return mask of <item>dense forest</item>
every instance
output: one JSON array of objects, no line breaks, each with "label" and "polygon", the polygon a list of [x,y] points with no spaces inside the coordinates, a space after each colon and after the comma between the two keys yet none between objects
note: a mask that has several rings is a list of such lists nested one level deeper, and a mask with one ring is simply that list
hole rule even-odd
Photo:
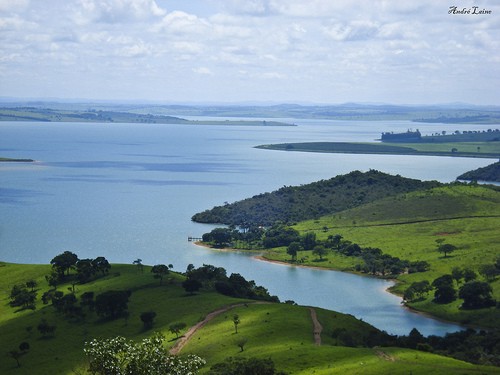
[{"label": "dense forest", "polygon": [[467,172],[459,176],[457,179],[462,180],[477,181],[481,181],[500,182],[500,162],[497,162],[482,168]]},{"label": "dense forest", "polygon": [[397,194],[436,187],[442,184],[436,181],[423,181],[390,175],[374,170],[366,172],[354,171],[348,174],[300,186],[285,186],[274,192],[257,195],[251,198],[217,207],[195,214],[192,218],[194,222],[233,225],[243,227],[258,226],[269,226],[277,222],[290,223],[311,219],[348,209],[382,198]]}]

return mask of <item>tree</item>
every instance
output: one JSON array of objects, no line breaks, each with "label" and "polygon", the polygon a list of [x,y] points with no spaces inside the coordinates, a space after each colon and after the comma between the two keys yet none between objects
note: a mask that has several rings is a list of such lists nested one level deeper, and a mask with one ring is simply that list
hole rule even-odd
[{"label": "tree", "polygon": [[63,253],[58,255],[52,259],[50,263],[51,263],[54,270],[62,276],[66,273],[68,275],[71,268],[74,268],[78,260],[78,256],[70,251],[64,251]]},{"label": "tree", "polygon": [[343,237],[339,234],[335,234],[337,235],[332,235],[328,236],[328,242],[327,242],[332,248],[335,247],[338,252],[340,249],[341,241]]},{"label": "tree", "polygon": [[246,338],[241,338],[236,341],[236,345],[240,348],[240,352],[242,352],[244,351],[244,347],[248,341]]},{"label": "tree", "polygon": [[465,268],[463,271],[463,277],[465,282],[468,282],[477,279],[477,275],[475,271],[469,268]]},{"label": "tree", "polygon": [[413,282],[406,290],[404,294],[404,299],[408,301],[413,301],[415,298],[420,299],[424,298],[425,295],[432,290],[432,288],[430,284],[427,280],[422,280],[424,281],[417,282]]},{"label": "tree", "polygon": [[32,279],[26,282],[26,287],[31,289],[31,292],[34,292],[34,288],[39,284],[34,280]]},{"label": "tree", "polygon": [[[221,248],[228,246],[229,243],[231,243],[233,235],[233,230],[229,228],[214,228],[209,234],[208,242],[213,242],[216,247]],[[204,242],[207,238],[206,239],[204,235],[203,240]]]},{"label": "tree", "polygon": [[323,260],[323,256],[327,254],[327,250],[324,246],[320,245],[317,245],[313,248],[312,253],[320,258],[320,260]]},{"label": "tree", "polygon": [[169,374],[174,375],[197,374],[199,369],[205,364],[205,361],[196,355],[189,355],[185,357],[170,355],[163,345],[164,340],[164,336],[157,332],[153,337],[144,339],[139,343],[132,341],[128,341],[123,337],[119,336],[111,339],[94,340],[85,343],[84,352],[89,360],[89,371],[94,374],[105,375],[133,374],[136,375],[158,375]]},{"label": "tree", "polygon": [[480,267],[479,272],[487,281],[491,283],[495,280],[499,273],[499,272],[494,264],[485,264]]},{"label": "tree", "polygon": [[85,306],[91,311],[95,310],[94,309],[95,304],[94,297],[94,293],[93,291],[89,291],[81,294],[80,299],[80,304],[81,306]]},{"label": "tree", "polygon": [[186,327],[186,323],[182,322],[178,322],[178,323],[171,324],[169,327],[170,332],[176,335],[176,339],[178,339],[180,333],[182,329],[183,329]]},{"label": "tree", "polygon": [[300,243],[298,242],[292,242],[287,248],[287,254],[291,256],[292,257],[292,261],[295,261],[297,256],[298,251],[300,251],[301,247]]},{"label": "tree", "polygon": [[152,311],[147,311],[149,312],[143,312],[140,314],[140,318],[143,323],[144,327],[144,329],[148,329],[152,328],[153,324],[153,321],[156,316],[156,312]]},{"label": "tree", "polygon": [[433,281],[432,285],[436,290],[434,296],[434,301],[437,303],[441,303],[445,304],[453,301],[457,298],[455,289],[453,285],[453,279],[451,275],[444,275],[439,277]]},{"label": "tree", "polygon": [[201,282],[195,279],[194,279],[189,278],[182,282],[182,286],[185,290],[187,292],[191,295],[192,295],[199,290],[202,286]]},{"label": "tree", "polygon": [[457,249],[457,247],[451,244],[450,244],[443,243],[438,246],[438,250],[439,252],[444,254],[444,257],[448,257],[446,256],[451,253]]},{"label": "tree", "polygon": [[94,267],[92,259],[81,259],[76,262],[76,266],[77,278],[80,283],[85,283],[89,281],[95,273],[96,271]]},{"label": "tree", "polygon": [[142,259],[139,258],[133,261],[134,266],[135,265],[137,265],[138,268],[141,273],[143,272],[143,268]]},{"label": "tree", "polygon": [[458,267],[453,267],[451,272],[452,278],[456,281],[457,285],[461,283],[460,282],[464,277],[464,270]]},{"label": "tree", "polygon": [[54,325],[50,325],[47,321],[46,319],[42,319],[38,325],[37,324],[37,328],[41,335],[45,338],[50,336],[54,336],[54,333],[57,327]]},{"label": "tree", "polygon": [[158,264],[154,266],[153,266],[151,270],[152,273],[154,273],[154,278],[156,278],[160,280],[160,285],[162,285],[162,281],[165,275],[169,274],[169,267],[163,264]]},{"label": "tree", "polygon": [[460,288],[459,293],[459,297],[464,300],[462,307],[466,309],[474,309],[490,307],[495,305],[496,301],[492,297],[492,288],[488,283],[479,281],[471,281],[466,283]]},{"label": "tree", "polygon": [[105,257],[100,256],[92,260],[92,265],[95,271],[99,272],[103,275],[107,274],[111,268],[111,266],[108,261]]},{"label": "tree", "polygon": [[18,369],[20,367],[21,367],[20,361],[19,360],[25,353],[22,352],[17,350],[12,350],[8,352],[7,355],[12,358],[16,361]]},{"label": "tree", "polygon": [[36,309],[36,304],[35,306],[37,292],[33,291],[29,291],[25,285],[14,285],[11,290],[10,297],[11,300],[10,305],[13,307],[21,307],[21,309]]},{"label": "tree", "polygon": [[129,297],[131,293],[130,291],[116,291],[110,290],[96,296],[95,303],[95,309],[97,314],[104,317],[113,319],[118,317],[126,312],[128,307]]},{"label": "tree", "polygon": [[312,250],[316,245],[317,244],[316,239],[316,233],[312,232],[308,232],[304,234],[301,239],[302,246],[304,249],[305,250]]},{"label": "tree", "polygon": [[238,325],[240,324],[240,320],[238,315],[236,314],[234,314],[232,320],[235,328],[235,332],[237,335],[238,331]]}]

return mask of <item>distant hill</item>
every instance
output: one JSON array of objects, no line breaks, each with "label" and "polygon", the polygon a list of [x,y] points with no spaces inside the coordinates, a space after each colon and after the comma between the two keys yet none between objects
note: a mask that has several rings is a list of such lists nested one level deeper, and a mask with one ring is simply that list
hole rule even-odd
[{"label": "distant hill", "polygon": [[487,166],[471,171],[465,173],[457,177],[458,180],[469,180],[495,182],[500,182],[500,161]]},{"label": "distant hill", "polygon": [[366,172],[355,171],[345,175],[341,175],[328,180],[324,180],[301,186],[286,186],[274,192],[261,194],[235,203],[217,207],[195,214],[191,219],[196,222],[246,226],[255,225],[269,226],[278,221],[289,223],[312,219],[358,206],[382,198],[397,194],[436,187],[442,185],[436,181],[423,181],[390,175],[374,170]]}]

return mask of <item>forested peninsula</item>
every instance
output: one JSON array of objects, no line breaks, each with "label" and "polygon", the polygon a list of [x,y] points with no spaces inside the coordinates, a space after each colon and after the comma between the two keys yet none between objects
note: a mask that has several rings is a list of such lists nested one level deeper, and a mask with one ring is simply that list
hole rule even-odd
[{"label": "forested peninsula", "polygon": [[374,170],[366,172],[354,171],[348,174],[334,177],[330,179],[299,186],[285,186],[274,192],[260,194],[248,199],[210,209],[193,215],[192,220],[201,223],[211,223],[241,226],[268,226],[277,222],[290,223],[317,218],[361,205],[382,198],[397,194],[440,186],[438,181],[422,181],[388,174]]},{"label": "forested peninsula", "polygon": [[226,224],[230,227],[216,228],[202,236],[203,242],[217,248],[232,248],[240,250],[258,250],[265,259],[294,265],[326,268],[398,280],[392,291],[402,296],[407,306],[443,319],[463,324],[499,329],[500,313],[496,301],[500,301],[500,253],[498,231],[500,223],[500,186],[457,183],[444,184],[434,181],[420,181],[371,170],[367,172],[356,171],[330,179],[295,187],[284,187],[274,192],[261,194],[241,201],[216,207],[193,216],[193,221]]},{"label": "forested peninsula", "polygon": [[496,162],[488,166],[471,171],[469,171],[457,177],[457,179],[461,180],[476,181],[483,181],[500,182],[500,162]]}]

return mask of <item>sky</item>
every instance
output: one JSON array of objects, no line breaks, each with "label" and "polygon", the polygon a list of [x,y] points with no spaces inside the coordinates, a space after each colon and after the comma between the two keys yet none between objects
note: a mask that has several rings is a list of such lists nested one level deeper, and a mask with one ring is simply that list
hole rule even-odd
[{"label": "sky", "polygon": [[102,100],[172,103],[307,103],[336,104],[349,102],[368,103],[417,104],[467,103],[500,105],[500,0],[171,0],[0,0],[0,97]]}]

